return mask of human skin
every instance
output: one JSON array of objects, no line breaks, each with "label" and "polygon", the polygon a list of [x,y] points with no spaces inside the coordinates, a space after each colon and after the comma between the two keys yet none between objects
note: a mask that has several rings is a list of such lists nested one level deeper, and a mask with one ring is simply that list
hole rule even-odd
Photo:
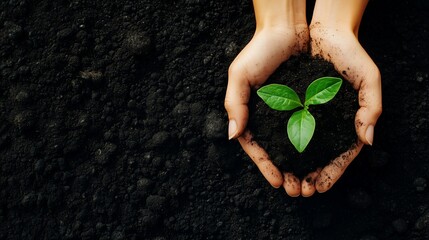
[{"label": "human skin", "polygon": [[229,121],[229,139],[238,138],[241,145],[246,152],[258,167],[264,176],[273,187],[278,188],[283,185],[287,193],[291,196],[300,196],[301,187],[299,179],[290,173],[282,173],[274,166],[265,150],[258,145],[252,138],[251,133],[246,128],[248,117],[248,103],[250,96],[251,88],[255,89],[262,85],[281,63],[287,60],[290,56],[295,55],[307,50],[309,39],[309,33],[305,13],[305,0],[253,0],[256,22],[256,29],[253,38],[238,55],[230,66],[228,73],[228,85],[225,100],[225,107],[228,113]]},{"label": "human skin", "polygon": [[374,136],[374,128],[382,110],[381,74],[377,66],[358,41],[358,32],[362,17],[369,0],[317,0],[315,6],[312,20],[310,25],[311,55],[320,57],[332,63],[337,71],[358,91],[358,100],[360,108],[358,110],[355,117],[355,127],[358,138],[356,143],[349,150],[341,155],[321,170],[320,174],[313,174],[313,179],[315,179],[315,186],[318,192],[324,192],[330,189],[333,185],[341,176],[349,165],[359,153],[364,144],[372,145]]},{"label": "human skin", "polygon": [[[357,38],[358,28],[368,0],[317,0],[309,32],[306,20],[305,12],[305,0],[288,0],[284,1],[270,0],[253,0],[256,20],[256,30],[252,39],[234,60],[228,71],[228,85],[225,100],[225,107],[228,113],[229,123],[229,139],[237,138],[242,147],[258,167],[264,176],[272,186],[277,188],[283,185],[288,195],[295,197],[301,195],[305,197],[313,195],[315,191],[322,192],[329,190],[359,153],[364,144],[372,145],[375,124],[381,112],[381,77],[377,67],[359,43]],[[302,182],[290,172],[281,173],[272,163],[267,152],[255,142],[250,131],[245,129],[248,118],[248,105],[251,89],[260,87],[280,64],[293,55],[298,54],[307,50],[310,38],[311,55],[320,57],[334,64],[335,68],[359,91],[359,101],[360,107],[355,118],[358,140],[349,150],[342,154],[325,167],[307,175]]]}]

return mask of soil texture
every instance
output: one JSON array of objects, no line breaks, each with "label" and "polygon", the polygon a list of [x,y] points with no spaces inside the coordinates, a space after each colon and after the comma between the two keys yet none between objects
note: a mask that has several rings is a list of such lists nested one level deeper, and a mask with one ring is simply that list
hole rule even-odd
[{"label": "soil texture", "polygon": [[[272,189],[236,141],[227,141],[227,116],[223,106],[229,64],[252,37],[255,26],[252,2],[247,0],[210,1],[206,0],[150,1],[112,0],[100,1],[78,0],[15,0],[0,2],[0,239],[98,239],[102,240],[143,239],[297,239],[419,240],[429,239],[429,164],[428,135],[429,51],[428,0],[402,1],[373,0],[369,2],[360,27],[359,39],[382,73],[383,113],[376,126],[373,147],[365,147],[331,191],[308,198],[289,198],[282,189]],[[309,19],[315,1],[308,1]]]},{"label": "soil texture", "polygon": [[[250,102],[250,114],[248,126],[254,135],[254,139],[270,154],[271,158],[281,171],[293,172],[296,175],[301,178],[320,167],[324,167],[333,159],[346,151],[356,143],[357,139],[355,131],[354,117],[358,108],[357,97],[357,93],[347,81],[343,81],[341,88],[335,97],[330,101],[324,104],[310,106],[309,111],[314,116],[316,123],[316,127],[313,137],[305,150],[301,154],[297,151],[288,138],[287,129],[287,122],[295,110],[287,111],[276,111],[272,109],[260,99],[254,91],[252,94],[252,98]],[[288,86],[298,93],[302,102],[304,101],[305,92],[308,86],[316,79],[327,76],[334,77],[341,77],[335,70],[333,65],[321,59],[313,59],[306,55],[290,58],[286,63],[281,65],[275,73],[267,80],[266,84],[276,83],[283,84]]]}]

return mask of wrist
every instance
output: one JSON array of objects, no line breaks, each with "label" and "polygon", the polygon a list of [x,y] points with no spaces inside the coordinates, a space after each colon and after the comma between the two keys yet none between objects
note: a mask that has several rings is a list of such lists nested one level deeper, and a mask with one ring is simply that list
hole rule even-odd
[{"label": "wrist", "polygon": [[356,37],[358,32],[358,31],[362,17],[366,7],[368,0],[349,0],[345,1],[341,0],[317,0],[314,8],[313,17],[310,26],[310,30],[314,28],[322,28],[333,29],[337,31],[346,32],[352,32]]},{"label": "wrist", "polygon": [[305,4],[305,0],[254,0],[253,2],[255,14],[256,22],[256,27],[257,31],[267,29],[269,30],[294,28],[298,24],[303,24],[307,25],[306,19]]}]

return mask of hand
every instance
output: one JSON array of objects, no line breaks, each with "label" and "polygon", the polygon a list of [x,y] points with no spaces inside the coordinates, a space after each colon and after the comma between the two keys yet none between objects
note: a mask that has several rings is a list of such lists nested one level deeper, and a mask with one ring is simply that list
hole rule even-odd
[{"label": "hand", "polygon": [[312,23],[310,26],[311,48],[311,52],[313,56],[318,56],[332,63],[337,71],[346,79],[347,79],[358,92],[359,98],[359,108],[356,114],[355,121],[355,126],[358,138],[356,144],[353,144],[349,150],[338,157],[320,171],[311,173],[310,182],[315,183],[315,187],[318,192],[324,192],[330,189],[333,185],[341,176],[349,165],[360,152],[364,144],[372,145],[374,134],[374,127],[382,111],[381,88],[381,79],[380,72],[376,65],[360,44],[357,38],[361,17],[368,1],[342,1],[338,4],[329,5],[323,0],[317,0],[315,8]]},{"label": "hand", "polygon": [[[341,73],[359,92],[359,102],[360,106],[355,119],[358,138],[356,143],[325,167],[307,175],[302,183],[291,173],[281,173],[272,163],[267,153],[253,140],[251,132],[245,129],[248,117],[248,109],[247,105],[252,87],[257,88],[265,82],[269,75],[273,73],[278,66],[292,55],[306,50],[307,43],[309,39],[307,26],[305,18],[305,1],[300,0],[296,1],[288,0],[281,2],[269,0],[262,1],[254,0],[255,13],[257,22],[257,29],[252,39],[230,66],[228,77],[228,85],[225,104],[229,119],[229,139],[237,138],[245,151],[249,155],[272,186],[277,188],[283,185],[289,196],[302,196],[307,197],[313,195],[315,191],[322,192],[329,190],[359,153],[364,144],[372,145],[375,124],[381,112],[381,80],[380,71],[356,39],[360,21],[368,0],[355,0],[334,2],[327,0],[320,0],[316,1],[310,33],[311,40],[312,55],[321,57],[333,63],[337,71]],[[282,21],[267,22],[273,16]],[[289,14],[281,14],[281,9],[289,9]],[[288,7],[279,6],[279,3],[288,5]],[[288,16],[284,20],[281,16]]]},{"label": "hand", "polygon": [[[261,1],[255,0],[254,5],[257,24],[257,28],[252,39],[234,60],[229,69],[228,76],[228,83],[225,101],[225,107],[228,113],[229,123],[229,139],[237,138],[245,151],[256,164],[264,176],[273,187],[277,188],[283,185],[287,193],[292,196],[296,196],[300,195],[300,180],[290,173],[283,174],[274,166],[265,150],[260,147],[252,138],[250,131],[245,130],[248,118],[248,103],[250,96],[251,88],[257,88],[262,85],[281,63],[287,60],[290,56],[307,50],[309,39],[309,35],[308,28],[305,17],[305,0],[293,1],[289,1],[265,0]],[[289,11],[288,15],[283,11]]]}]

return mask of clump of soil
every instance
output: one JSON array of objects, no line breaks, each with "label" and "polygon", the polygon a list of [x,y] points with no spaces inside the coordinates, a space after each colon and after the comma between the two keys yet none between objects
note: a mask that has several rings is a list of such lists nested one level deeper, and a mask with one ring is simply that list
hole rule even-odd
[{"label": "clump of soil", "polygon": [[[283,171],[291,171],[301,178],[308,173],[320,167],[324,166],[330,161],[344,152],[355,142],[357,138],[355,130],[354,121],[355,114],[358,108],[357,93],[347,81],[343,78],[343,83],[335,98],[327,103],[320,105],[310,106],[309,110],[315,118],[316,122],[316,128],[312,139],[303,153],[299,153],[290,142],[287,136],[287,121],[295,110],[289,111],[277,111],[270,108],[257,96],[256,92],[252,92],[252,97],[249,104],[250,112],[248,127],[253,132],[255,140],[267,151],[276,165]],[[320,59],[314,59],[307,55],[302,55],[297,57],[293,57],[284,64],[267,80],[266,84],[276,83],[285,84],[295,90],[303,102],[306,89],[311,82],[318,78],[326,76],[341,77],[336,71],[332,64]]]}]

